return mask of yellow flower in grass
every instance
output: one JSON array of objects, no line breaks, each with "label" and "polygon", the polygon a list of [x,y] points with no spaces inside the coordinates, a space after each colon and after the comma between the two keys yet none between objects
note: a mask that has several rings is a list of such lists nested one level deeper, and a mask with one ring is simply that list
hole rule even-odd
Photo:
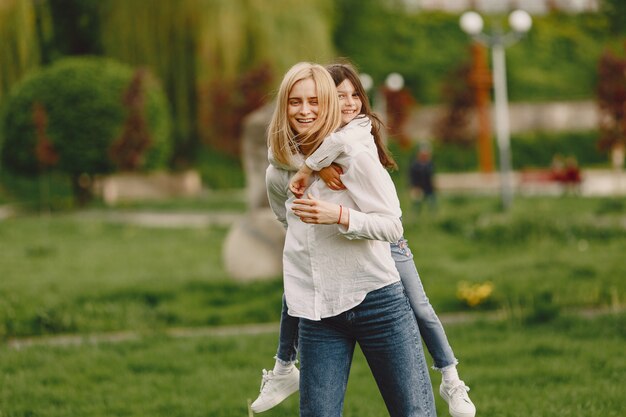
[{"label": "yellow flower in grass", "polygon": [[489,298],[493,292],[494,286],[491,282],[487,281],[482,283],[470,283],[466,281],[459,281],[457,288],[457,298],[466,303],[470,307],[475,307],[489,299]]}]

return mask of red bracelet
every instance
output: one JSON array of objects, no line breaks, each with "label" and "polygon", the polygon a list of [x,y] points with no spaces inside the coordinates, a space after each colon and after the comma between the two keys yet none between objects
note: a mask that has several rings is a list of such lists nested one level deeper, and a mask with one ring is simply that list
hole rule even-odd
[{"label": "red bracelet", "polygon": [[340,209],[339,218],[337,224],[340,224],[342,216],[342,205],[340,205]]}]

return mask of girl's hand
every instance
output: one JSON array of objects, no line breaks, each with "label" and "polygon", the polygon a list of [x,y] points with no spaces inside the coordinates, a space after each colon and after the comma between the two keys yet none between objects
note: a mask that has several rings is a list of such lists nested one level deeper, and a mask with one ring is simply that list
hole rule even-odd
[{"label": "girl's hand", "polygon": [[302,222],[313,224],[341,224],[345,226],[349,226],[349,210],[339,205],[332,203],[316,199],[308,192],[306,199],[295,199],[292,208],[291,208],[295,215],[299,217]]},{"label": "girl's hand", "polygon": [[292,178],[289,184],[289,188],[292,193],[297,197],[302,197],[304,191],[309,185],[311,175],[313,171],[307,166],[303,165],[300,169]]},{"label": "girl's hand", "polygon": [[319,173],[320,177],[331,190],[337,191],[341,190],[346,189],[340,178],[343,173],[342,168],[338,165],[333,163],[328,167],[323,168]]}]

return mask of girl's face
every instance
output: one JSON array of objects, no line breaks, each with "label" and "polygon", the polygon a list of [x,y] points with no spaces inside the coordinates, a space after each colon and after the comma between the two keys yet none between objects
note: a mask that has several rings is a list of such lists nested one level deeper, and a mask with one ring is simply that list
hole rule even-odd
[{"label": "girl's face", "polygon": [[318,100],[316,86],[312,78],[306,78],[295,83],[289,94],[288,101],[288,117],[289,123],[296,133],[301,134],[306,133],[317,119],[318,111]]},{"label": "girl's face", "polygon": [[336,87],[339,95],[340,106],[342,118],[342,124],[345,125],[354,119],[361,112],[362,102],[360,97],[351,82],[347,79],[346,79]]}]

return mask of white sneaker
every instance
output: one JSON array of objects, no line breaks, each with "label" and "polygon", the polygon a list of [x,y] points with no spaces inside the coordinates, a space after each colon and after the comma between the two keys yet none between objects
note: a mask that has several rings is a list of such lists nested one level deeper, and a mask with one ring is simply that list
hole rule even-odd
[{"label": "white sneaker", "polygon": [[470,389],[465,385],[463,381],[459,381],[449,385],[442,382],[439,391],[442,398],[448,403],[450,415],[453,417],[474,417],[476,412],[475,406],[470,399],[467,393]]},{"label": "white sneaker", "polygon": [[299,389],[299,370],[294,366],[289,374],[281,375],[276,375],[271,371],[263,370],[262,380],[260,389],[260,393],[257,399],[252,403],[251,408],[253,412],[258,413],[266,411],[277,405]]}]

